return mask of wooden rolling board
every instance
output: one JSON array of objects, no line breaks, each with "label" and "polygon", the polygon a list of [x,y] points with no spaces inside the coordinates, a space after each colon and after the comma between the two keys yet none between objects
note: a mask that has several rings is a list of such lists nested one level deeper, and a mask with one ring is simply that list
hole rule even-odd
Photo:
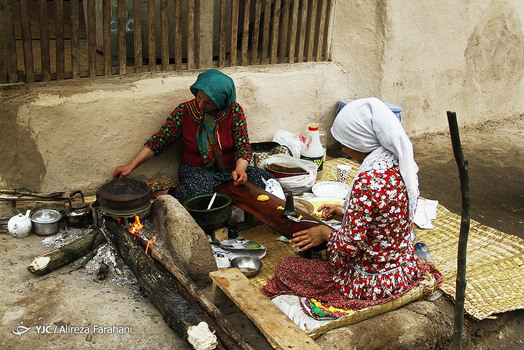
[{"label": "wooden rolling board", "polygon": [[294,349],[298,350],[321,349],[316,342],[303,331],[268,298],[263,294],[236,268],[229,268],[211,272],[210,276],[217,287],[221,289],[259,329],[271,345],[276,349]]},{"label": "wooden rolling board", "polygon": [[[281,215],[282,210],[277,208],[281,206],[285,208],[285,201],[279,198],[259,187],[249,182],[240,186],[234,186],[232,180],[221,184],[215,187],[215,192],[226,194],[232,198],[232,202],[239,207],[273,229],[280,234],[288,238],[292,238],[293,233],[315,226],[319,224],[326,225],[324,223],[313,216],[298,208],[294,208],[299,216],[302,215],[303,219],[312,220],[317,223],[303,222],[296,222],[292,221],[286,217]],[[257,197],[262,194],[269,195],[269,200],[264,202],[257,201]]]}]

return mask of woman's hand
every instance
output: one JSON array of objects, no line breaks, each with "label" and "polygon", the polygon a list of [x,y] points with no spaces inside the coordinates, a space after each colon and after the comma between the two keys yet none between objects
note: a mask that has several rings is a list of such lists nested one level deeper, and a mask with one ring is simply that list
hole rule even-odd
[{"label": "woman's hand", "polygon": [[334,219],[340,221],[341,221],[343,217],[342,208],[340,205],[330,204],[322,204],[316,211],[321,212],[322,216],[325,220],[329,220]]},{"label": "woman's hand", "polygon": [[118,166],[115,170],[113,174],[113,179],[118,179],[123,178],[131,174],[133,170],[140,166],[142,164],[150,159],[154,156],[154,152],[144,145],[143,147],[137,154],[129,164]]},{"label": "woman's hand", "polygon": [[234,182],[233,182],[235,186],[239,186],[244,184],[247,182],[248,178],[247,173],[244,171],[246,170],[249,163],[245,159],[241,158],[239,158],[236,162],[236,167],[235,169],[232,173],[232,178]]},{"label": "woman's hand", "polygon": [[113,179],[118,179],[126,177],[131,174],[131,173],[134,169],[134,168],[131,164],[127,164],[127,165],[118,166],[115,170],[113,174]]},{"label": "woman's hand", "polygon": [[248,177],[245,171],[243,170],[234,170],[232,173],[233,182],[235,186],[238,186],[246,183],[248,178]]},{"label": "woman's hand", "polygon": [[316,246],[318,246],[325,242],[329,240],[329,236],[332,230],[330,227],[323,225],[319,225],[314,227],[301,231],[294,233],[292,238],[290,242],[294,248],[299,248],[300,251],[304,251]]}]

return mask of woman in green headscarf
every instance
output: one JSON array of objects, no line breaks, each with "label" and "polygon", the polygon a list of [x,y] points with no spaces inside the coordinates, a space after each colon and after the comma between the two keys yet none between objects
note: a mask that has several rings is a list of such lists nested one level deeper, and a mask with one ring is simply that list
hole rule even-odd
[{"label": "woman in green headscarf", "polygon": [[213,192],[213,187],[224,181],[233,180],[235,185],[241,185],[248,181],[264,188],[263,180],[274,177],[264,170],[248,165],[252,157],[252,153],[247,131],[247,124],[242,107],[236,101],[235,85],[231,78],[218,70],[211,69],[201,73],[190,89],[195,98],[176,107],[159,131],[146,141],[142,149],[129,164],[117,167],[112,178],[121,178],[129,175],[132,171],[155,155],[162,153],[178,140],[182,140],[181,162],[178,173],[179,186],[169,189],[169,193],[181,202],[190,197],[200,194]]}]

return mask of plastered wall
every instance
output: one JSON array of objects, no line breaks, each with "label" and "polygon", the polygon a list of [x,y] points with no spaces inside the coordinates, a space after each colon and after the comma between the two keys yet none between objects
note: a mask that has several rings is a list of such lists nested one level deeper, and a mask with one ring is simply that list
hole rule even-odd
[{"label": "plastered wall", "polygon": [[[316,121],[327,131],[332,123],[339,99],[375,96],[403,107],[403,124],[409,135],[414,136],[425,132],[447,130],[446,110],[456,111],[461,125],[480,123],[486,120],[512,117],[524,114],[524,34],[524,1],[438,1],[414,2],[405,0],[377,1],[337,0],[334,7],[330,62],[265,66],[224,68],[224,72],[233,78],[237,87],[237,99],[246,112],[251,142],[270,141],[276,131],[304,132],[307,124]],[[0,162],[0,188],[24,188],[44,192],[82,190],[88,194],[110,179],[115,166],[129,162],[147,138],[156,131],[177,104],[192,98],[189,89],[199,71],[132,75],[27,85],[4,86],[0,90]],[[146,163],[132,175],[137,178],[175,176],[178,163],[177,147],[167,153]]]}]

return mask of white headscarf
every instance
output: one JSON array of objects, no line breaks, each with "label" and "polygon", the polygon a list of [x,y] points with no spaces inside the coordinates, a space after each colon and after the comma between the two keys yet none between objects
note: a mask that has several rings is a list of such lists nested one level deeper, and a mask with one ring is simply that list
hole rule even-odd
[{"label": "white headscarf", "polygon": [[367,156],[359,169],[359,173],[369,166],[369,162],[384,153],[386,149],[393,153],[398,159],[400,172],[407,189],[409,204],[409,217],[413,219],[419,194],[417,173],[419,168],[415,162],[412,144],[396,116],[382,101],[373,97],[355,100],[348,103],[338,114],[331,129],[332,136],[343,145],[356,151],[372,154]]}]

